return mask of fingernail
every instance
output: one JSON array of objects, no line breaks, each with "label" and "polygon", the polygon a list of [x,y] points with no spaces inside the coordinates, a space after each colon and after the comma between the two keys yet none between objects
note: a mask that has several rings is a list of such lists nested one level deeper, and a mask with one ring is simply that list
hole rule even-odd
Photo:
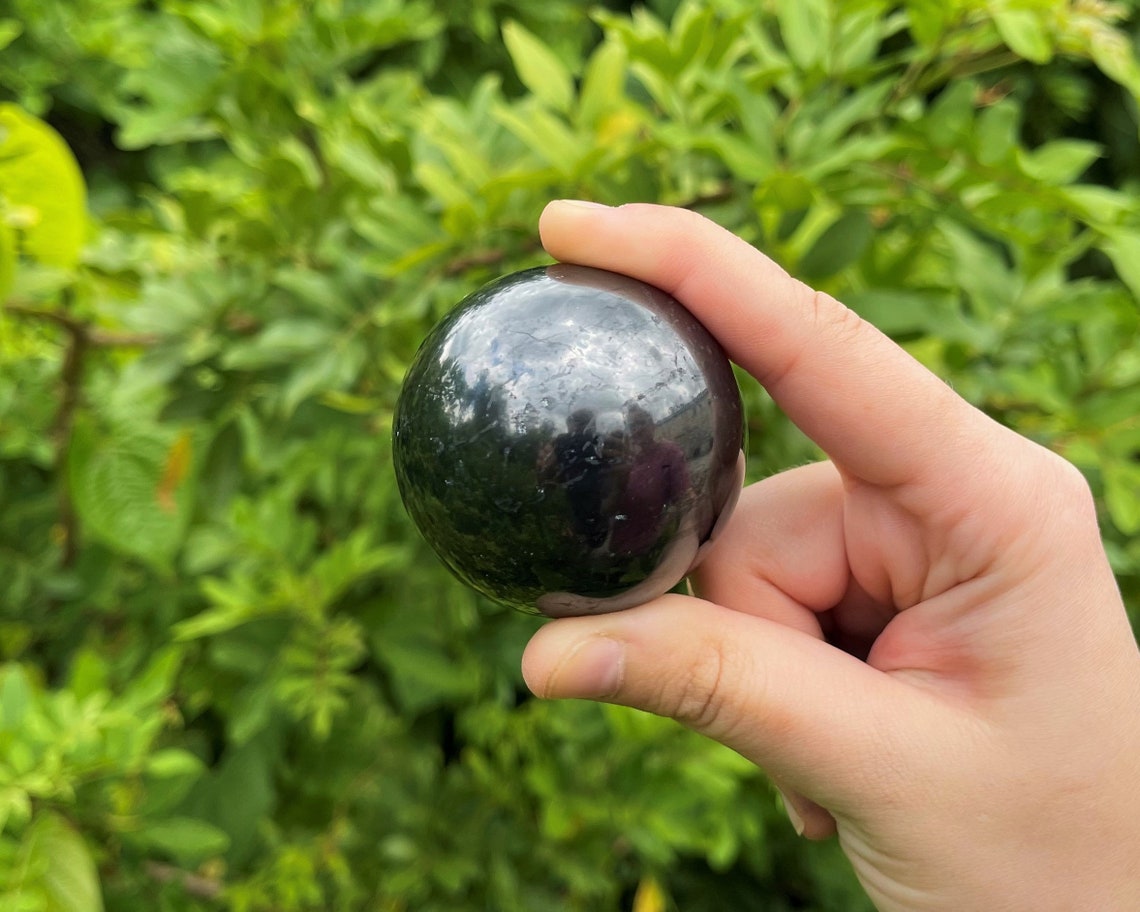
[{"label": "fingernail", "polygon": [[625,650],[623,644],[607,636],[594,636],[586,639],[571,649],[549,678],[544,697],[604,699],[613,695],[619,690],[623,680]]},{"label": "fingernail", "polygon": [[605,204],[592,201],[572,199],[560,199],[554,201],[560,204],[585,209],[604,209],[613,208]]},{"label": "fingernail", "polygon": [[805,822],[792,803],[783,792],[777,789],[783,802],[784,808],[790,822],[798,836],[803,836],[805,828]]}]

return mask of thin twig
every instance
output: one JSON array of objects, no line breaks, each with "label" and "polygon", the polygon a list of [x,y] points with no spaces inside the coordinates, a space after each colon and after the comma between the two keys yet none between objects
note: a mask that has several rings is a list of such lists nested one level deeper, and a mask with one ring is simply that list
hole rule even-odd
[{"label": "thin twig", "polygon": [[[67,481],[67,463],[73,431],[75,413],[80,401],[85,359],[90,343],[86,326],[61,311],[53,311],[54,321],[66,330],[68,339],[60,376],[61,394],[51,431],[51,438],[55,447],[55,463],[56,477],[59,481],[59,506],[62,535],[60,564],[64,570],[74,566],[78,558],[78,519]],[[63,307],[70,305],[71,293],[64,291]]]},{"label": "thin twig", "polygon": [[[535,252],[541,248],[541,242],[536,237],[524,241],[516,246],[489,248],[478,250],[445,263],[442,268],[443,275],[450,277],[461,275],[470,269],[478,267],[500,266],[508,259]],[[676,204],[681,208],[694,208],[726,201],[734,196],[737,187],[730,183],[724,183],[704,193],[692,197]]]},{"label": "thin twig", "polygon": [[183,870],[168,864],[148,860],[145,866],[146,875],[160,884],[177,884],[189,895],[196,898],[208,900],[218,899],[224,891],[224,884],[215,879]]},{"label": "thin twig", "polygon": [[4,311],[14,316],[51,323],[62,329],[66,336],[66,344],[59,376],[60,396],[50,433],[55,451],[54,467],[59,486],[59,526],[61,530],[60,567],[65,570],[74,567],[79,555],[79,523],[67,481],[67,464],[74,428],[75,415],[81,401],[84,372],[87,355],[92,348],[125,345],[144,345],[153,343],[153,336],[111,333],[98,330],[68,313],[74,296],[69,290],[64,290],[59,308],[44,309],[17,302],[9,302],[3,305]]},{"label": "thin twig", "polygon": [[75,415],[81,400],[83,377],[86,358],[90,349],[103,348],[146,347],[159,343],[160,338],[153,334],[120,333],[98,329],[68,313],[72,297],[70,291],[64,291],[61,308],[45,309],[14,301],[3,304],[4,312],[16,317],[50,323],[62,329],[67,338],[60,374],[60,400],[51,426],[51,438],[55,448],[55,470],[59,485],[59,524],[62,534],[60,564],[64,570],[73,567],[78,558],[78,519],[66,480],[66,466],[71,443]]},{"label": "thin twig", "polygon": [[16,302],[9,302],[3,305],[3,310],[11,315],[55,324],[74,336],[79,335],[85,336],[87,345],[92,348],[147,347],[160,343],[162,338],[155,334],[145,333],[122,333],[98,329],[58,309],[43,309]]}]

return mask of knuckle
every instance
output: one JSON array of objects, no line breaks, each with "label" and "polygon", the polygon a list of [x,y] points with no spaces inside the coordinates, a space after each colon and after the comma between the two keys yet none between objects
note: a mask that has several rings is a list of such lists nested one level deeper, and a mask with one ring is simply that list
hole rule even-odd
[{"label": "knuckle", "polygon": [[1079,516],[1096,523],[1096,509],[1094,496],[1091,488],[1083,473],[1072,463],[1054,451],[1035,445],[1040,458],[1037,473],[1037,486],[1039,490],[1046,492],[1053,502],[1071,516]]},{"label": "knuckle", "polygon": [[1081,471],[1072,463],[1057,454],[1051,454],[1052,481],[1056,492],[1068,514],[1079,520],[1090,532],[1094,532],[1099,543],[1099,525],[1095,498],[1089,482]]},{"label": "knuckle", "polygon": [[799,287],[805,296],[802,304],[804,316],[802,337],[784,363],[774,366],[768,375],[760,378],[764,385],[772,389],[780,385],[786,377],[796,372],[800,363],[810,352],[818,350],[818,340],[825,339],[832,345],[840,348],[859,344],[869,325],[854,311],[830,295],[800,283]]},{"label": "knuckle", "polygon": [[817,332],[826,333],[838,343],[849,344],[858,340],[864,333],[866,325],[862,319],[856,312],[833,297],[823,292],[815,290],[812,293],[812,323]]},{"label": "knuckle", "polygon": [[1093,493],[1086,477],[1077,466],[1057,454],[1053,454],[1052,464],[1059,490],[1068,498],[1078,504],[1082,504],[1092,508],[1094,501]]},{"label": "knuckle", "polygon": [[[1018,454],[1019,459],[1011,460],[1001,477],[1004,481],[1003,497],[1011,523],[1006,531],[1018,548],[1029,547],[1032,553],[1056,561],[1060,549],[1065,559],[1061,565],[1070,567],[1071,561],[1083,561],[1095,554],[1098,558],[1104,553],[1097,507],[1091,487],[1081,470],[1057,453],[1024,438],[1019,438],[1019,447],[1008,452]],[[1025,535],[1028,529],[1034,530],[1033,534]]]},{"label": "knuckle", "polygon": [[724,668],[723,648],[717,643],[704,643],[699,650],[685,677],[673,698],[672,717],[684,724],[699,731],[705,731],[714,726],[722,712],[723,697],[721,692]]},{"label": "knuckle", "polygon": [[730,646],[722,640],[706,640],[699,648],[685,676],[671,699],[670,716],[690,728],[720,740],[729,736],[731,731],[730,694],[732,684],[739,675],[739,660],[734,657]]}]

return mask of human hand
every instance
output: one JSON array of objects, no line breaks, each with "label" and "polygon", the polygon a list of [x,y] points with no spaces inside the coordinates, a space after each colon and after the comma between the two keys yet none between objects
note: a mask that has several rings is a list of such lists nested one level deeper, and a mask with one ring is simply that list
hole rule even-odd
[{"label": "human hand", "polygon": [[669,716],[733,748],[762,767],[781,789],[796,827],[811,839],[837,835],[865,889],[881,911],[1140,910],[1140,656],[1100,539],[1093,503],[1085,481],[1069,463],[985,417],[875,329],[834,300],[795,281],[754,248],[694,213],[657,206],[594,207],[562,201],[549,205],[540,222],[543,244],[555,258],[626,273],[672,292],[720,340],[730,357],[758,379],[794,422],[828,454],[829,461],[788,471],[751,486],[693,580],[699,598],[670,595],[622,613],[551,621],[536,634],[522,658],[525,681],[538,696],[592,698]]}]

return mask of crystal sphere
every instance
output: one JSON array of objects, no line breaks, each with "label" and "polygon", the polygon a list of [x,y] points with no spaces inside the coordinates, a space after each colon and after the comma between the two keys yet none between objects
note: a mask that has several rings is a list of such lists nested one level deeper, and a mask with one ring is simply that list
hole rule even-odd
[{"label": "crystal sphere", "polygon": [[499,603],[553,617],[622,610],[672,590],[697,564],[735,506],[744,475],[742,402],[733,371],[719,344],[681,304],[659,289],[626,276],[589,267],[559,264],[525,270],[493,281],[458,304],[425,338],[406,375],[395,410],[393,436],[394,467],[404,505],[426,540],[457,578]]}]

